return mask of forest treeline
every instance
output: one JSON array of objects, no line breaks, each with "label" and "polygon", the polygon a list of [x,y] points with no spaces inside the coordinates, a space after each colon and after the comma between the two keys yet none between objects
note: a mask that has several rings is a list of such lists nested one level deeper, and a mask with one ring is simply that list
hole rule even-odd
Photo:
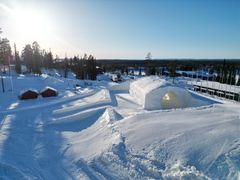
[{"label": "forest treeline", "polygon": [[77,79],[83,79],[96,80],[97,73],[96,64],[96,59],[93,55],[89,55],[85,54],[82,57],[76,56],[70,58],[66,57],[64,59],[60,59],[57,55],[54,59],[52,52],[41,49],[39,44],[36,41],[31,44],[27,44],[20,53],[17,49],[15,43],[13,52],[8,39],[4,38],[0,40],[0,65],[3,65],[3,72],[5,71],[5,67],[9,66],[11,64],[15,64],[15,69],[16,73],[21,74],[22,72],[22,65],[26,65],[27,71],[23,72],[25,73],[41,74],[41,69],[59,69],[64,71],[64,77],[66,78],[69,71],[75,72]]},{"label": "forest treeline", "polygon": [[139,70],[139,76],[143,70],[146,75],[164,74],[173,77],[178,75],[177,70],[190,71],[196,71],[203,70],[210,74],[214,74],[215,78],[212,80],[223,83],[240,85],[240,78],[235,78],[240,76],[240,60],[236,59],[228,60],[230,59],[213,59],[215,60],[204,59],[153,59],[151,53],[148,53],[144,60],[123,60],[109,59],[105,60],[103,59],[97,60],[94,56],[85,54],[81,57],[77,56],[71,57],[66,57],[62,59],[57,56],[54,58],[52,52],[41,49],[39,44],[36,41],[31,44],[26,45],[20,53],[14,43],[14,50],[12,50],[8,38],[0,38],[0,65],[4,65],[2,71],[5,72],[5,67],[11,64],[15,64],[15,69],[18,74],[22,73],[22,65],[25,65],[27,69],[27,73],[41,74],[41,69],[58,69],[64,72],[64,77],[67,77],[68,72],[71,71],[75,73],[77,79],[86,79],[95,80],[98,72],[108,72],[113,72],[117,71],[123,73],[128,73],[130,67],[136,70]]},{"label": "forest treeline", "polygon": [[199,71],[197,72],[203,71],[215,76],[211,80],[216,81],[222,83],[231,84],[235,84],[240,86],[240,59],[152,59],[147,57],[143,60],[139,60],[113,59],[115,60],[107,59],[98,59],[97,64],[101,67],[106,71],[119,71],[122,73],[128,73],[130,68],[139,72],[145,71],[146,75],[167,75],[172,77],[179,76],[178,71]]}]

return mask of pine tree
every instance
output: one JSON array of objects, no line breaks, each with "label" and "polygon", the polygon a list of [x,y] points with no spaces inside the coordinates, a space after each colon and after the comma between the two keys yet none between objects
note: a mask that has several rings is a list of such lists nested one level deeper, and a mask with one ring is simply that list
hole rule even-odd
[{"label": "pine tree", "polygon": [[74,56],[73,61],[73,70],[76,75],[76,78],[79,79],[84,79],[83,75],[83,71],[82,60],[81,61],[78,57]]},{"label": "pine tree", "polygon": [[51,52],[47,53],[48,67],[50,69],[52,69],[54,65],[52,52],[50,51]]},{"label": "pine tree", "polygon": [[64,62],[64,78],[67,78],[68,72],[68,59],[69,58],[65,57]]},{"label": "pine tree", "polygon": [[39,44],[35,41],[35,43],[34,41],[32,45],[33,55],[33,60],[32,58],[33,64],[33,73],[40,74],[41,74],[42,60],[43,59],[40,53],[40,48]]},{"label": "pine tree", "polygon": [[81,73],[81,79],[89,79],[89,77],[87,76],[89,76],[87,68],[87,63],[88,57],[86,53],[84,55],[80,60],[80,67],[82,75]]},{"label": "pine tree", "polygon": [[2,38],[4,39],[0,39],[0,64],[3,64],[4,66],[4,72],[5,70],[5,65],[10,65],[11,51],[11,47],[9,43],[9,40],[6,38]]},{"label": "pine tree", "polygon": [[227,70],[226,66],[226,62],[225,58],[223,62],[222,73],[222,82],[220,83],[226,83],[227,79]]},{"label": "pine tree", "polygon": [[16,73],[21,74],[21,64],[19,54],[16,49],[16,45],[14,42],[14,47],[15,61],[15,69]]},{"label": "pine tree", "polygon": [[173,81],[173,84],[176,76],[176,63],[174,60],[174,62],[170,64],[169,71],[170,75],[169,73],[170,77],[172,77]]},{"label": "pine tree", "polygon": [[96,80],[97,73],[96,68],[96,62],[95,58],[91,55],[90,54],[87,60],[87,64],[86,68],[87,67],[86,69],[87,79],[94,80]]},{"label": "pine tree", "polygon": [[24,48],[22,52],[22,54],[23,60],[29,72],[32,73],[33,71],[33,60],[32,62],[33,56],[33,52],[32,48],[30,44],[27,44]]}]

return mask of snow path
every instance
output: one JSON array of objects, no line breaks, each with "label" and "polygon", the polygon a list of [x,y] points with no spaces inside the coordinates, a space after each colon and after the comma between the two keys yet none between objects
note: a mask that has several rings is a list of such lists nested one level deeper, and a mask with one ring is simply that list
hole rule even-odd
[{"label": "snow path", "polygon": [[[61,137],[61,135],[53,131],[46,131],[44,128],[43,130],[41,125],[47,118],[47,114],[52,111],[48,109],[40,110],[31,110],[31,113],[21,113],[10,115],[1,116],[1,119],[4,118],[4,122],[1,128],[1,136],[7,136],[3,144],[1,144],[0,154],[1,160],[2,165],[12,167],[12,172],[15,168],[22,173],[27,179],[50,179],[54,178],[57,179],[62,178],[67,176],[67,171],[63,162],[62,154],[59,150],[64,140]],[[10,172],[10,174],[5,174],[8,175],[13,176],[13,179],[15,173]],[[55,163],[48,163],[53,162]]]}]

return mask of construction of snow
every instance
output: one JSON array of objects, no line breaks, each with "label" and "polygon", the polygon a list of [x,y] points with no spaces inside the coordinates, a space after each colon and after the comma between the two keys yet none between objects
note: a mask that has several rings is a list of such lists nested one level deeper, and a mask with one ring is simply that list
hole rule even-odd
[{"label": "construction of snow", "polygon": [[[204,102],[194,98],[188,90],[184,88],[160,78],[156,76],[150,76],[148,77],[141,78],[137,80],[136,80],[130,84],[130,88],[129,90],[130,94],[134,97],[139,104],[143,106],[143,108],[147,110],[168,109],[184,108],[191,107],[199,106],[201,103],[201,106]],[[206,106],[208,103],[206,100],[205,103]]]},{"label": "construction of snow", "polygon": [[[240,103],[222,98],[191,91],[190,85],[176,80],[174,84],[171,79],[154,76],[132,79],[119,83],[113,82],[104,74],[99,76],[97,81],[92,81],[60,78],[44,74],[40,76],[30,75],[13,76],[11,80],[14,86],[12,88],[9,77],[4,77],[6,92],[0,94],[0,179],[52,179],[166,179],[240,179]],[[39,92],[46,87],[52,87],[53,92],[58,92],[57,96],[45,98],[41,96],[35,99],[21,100],[18,97],[20,91],[32,88]]]}]

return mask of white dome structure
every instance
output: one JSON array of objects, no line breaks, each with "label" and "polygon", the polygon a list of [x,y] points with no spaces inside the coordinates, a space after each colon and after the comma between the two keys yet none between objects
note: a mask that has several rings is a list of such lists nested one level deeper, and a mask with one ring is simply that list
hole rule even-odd
[{"label": "white dome structure", "polygon": [[131,83],[129,91],[132,96],[136,99],[138,103],[142,105],[144,109],[151,110],[164,109],[183,108],[191,106],[192,98],[191,94],[186,89],[179,87],[176,86],[156,76],[151,76],[147,77],[141,78]]}]

